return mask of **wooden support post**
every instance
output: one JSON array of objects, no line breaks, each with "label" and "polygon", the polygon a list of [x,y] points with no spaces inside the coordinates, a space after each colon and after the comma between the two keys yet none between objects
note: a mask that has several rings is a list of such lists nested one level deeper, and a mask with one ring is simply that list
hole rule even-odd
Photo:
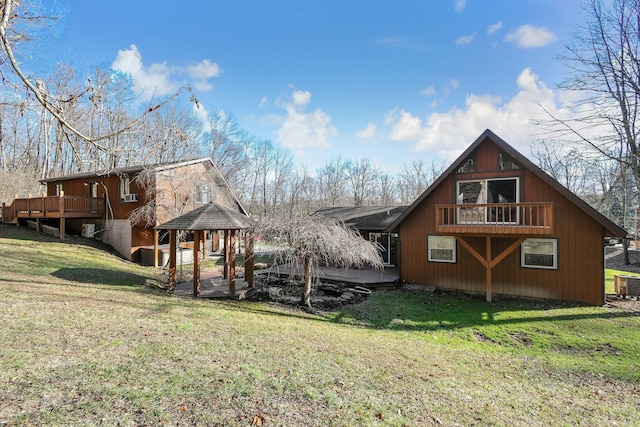
[{"label": "wooden support post", "polygon": [[229,275],[229,296],[235,296],[235,285],[236,280],[235,276],[236,258],[235,245],[236,241],[235,236],[235,230],[230,230],[229,243],[228,247],[229,253],[230,262]]},{"label": "wooden support post", "polygon": [[487,262],[486,271],[486,294],[487,302],[492,302],[492,270],[493,266],[491,263],[492,259],[492,255],[491,251],[492,241],[491,237],[486,237],[486,258]]},{"label": "wooden support post", "polygon": [[220,247],[219,242],[219,234],[218,230],[213,231],[213,235],[212,239],[213,241],[213,245],[212,249],[214,252],[219,250]]},{"label": "wooden support post", "polygon": [[60,238],[62,241],[65,237],[65,233],[66,233],[65,227],[64,206],[64,191],[60,191],[59,200],[59,228]]},{"label": "wooden support post", "polygon": [[249,288],[253,287],[254,283],[254,248],[253,233],[247,231],[246,235],[245,254],[244,269],[245,267],[245,280],[248,284]]},{"label": "wooden support post", "polygon": [[159,230],[155,229],[154,232],[154,268],[158,268],[159,264]]},{"label": "wooden support post", "polygon": [[5,222],[4,218],[5,204],[6,206],[5,202],[2,202],[2,206],[0,214],[0,220],[3,225]]},{"label": "wooden support post", "polygon": [[200,250],[201,230],[194,230],[193,233],[194,240],[193,255],[193,296],[198,298],[200,291]]},{"label": "wooden support post", "polygon": [[176,274],[177,242],[177,234],[176,230],[171,229],[170,232],[170,239],[169,270],[169,292],[173,292],[175,290],[176,282]]},{"label": "wooden support post", "polygon": [[227,279],[228,278],[229,270],[229,252],[228,235],[229,231],[228,230],[224,230],[223,241],[223,279]]},{"label": "wooden support post", "polygon": [[206,259],[207,249],[207,236],[208,232],[209,231],[206,230],[202,231],[202,243],[203,241],[202,248],[202,258],[203,260]]},{"label": "wooden support post", "polygon": [[42,230],[41,218],[36,218],[36,230],[37,232],[41,232]]}]

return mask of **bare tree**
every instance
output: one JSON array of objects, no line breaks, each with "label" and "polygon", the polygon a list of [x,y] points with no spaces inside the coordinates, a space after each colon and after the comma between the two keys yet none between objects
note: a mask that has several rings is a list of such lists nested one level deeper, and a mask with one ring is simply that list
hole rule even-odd
[{"label": "bare tree", "polygon": [[[82,128],[82,122],[77,121],[70,106],[82,99],[86,99],[95,95],[96,87],[90,82],[83,87],[63,96],[50,92],[42,79],[29,77],[23,72],[14,49],[30,38],[29,32],[29,25],[45,25],[56,18],[48,17],[39,15],[37,11],[29,8],[31,3],[18,0],[1,0],[0,5],[0,59],[2,78],[4,84],[13,88],[17,97],[34,97],[47,113],[55,119],[58,131],[62,133],[67,140],[72,156],[80,158],[86,144],[99,151],[112,155],[118,151],[119,144],[114,146],[103,142],[131,131],[149,114],[176,98],[185,88],[180,89],[171,96],[160,102],[151,102],[141,114],[103,132],[92,133]],[[6,75],[5,68],[9,70],[12,76]]]},{"label": "bare tree", "polygon": [[301,300],[301,305],[311,307],[310,297],[311,293],[312,279],[317,271],[320,263],[345,268],[353,266],[358,267],[369,265],[377,269],[382,269],[382,261],[376,244],[363,239],[357,232],[344,224],[320,215],[298,216],[292,218],[272,217],[262,217],[255,226],[254,233],[260,236],[262,240],[280,247],[279,258],[286,263],[292,266],[296,266],[302,263],[304,270],[303,286]]},{"label": "bare tree", "polygon": [[369,160],[365,158],[361,158],[354,162],[349,162],[346,169],[347,171],[347,179],[353,198],[354,206],[363,206],[367,204],[371,204],[376,187],[376,181],[379,174],[379,170],[373,166]]},{"label": "bare tree", "polygon": [[347,162],[340,157],[338,157],[331,161],[317,171],[317,176],[319,191],[322,199],[327,201],[330,206],[336,206],[339,200],[346,196],[346,172]]},{"label": "bare tree", "polygon": [[549,124],[557,142],[576,141],[582,146],[581,150],[591,150],[600,157],[610,159],[620,164],[623,169],[628,168],[634,179],[636,187],[640,187],[640,149],[637,126],[640,92],[640,0],[615,0],[605,3],[599,0],[590,0],[587,6],[591,19],[589,23],[580,29],[573,42],[567,49],[568,53],[561,58],[571,67],[570,77],[559,87],[578,93],[577,101],[571,106],[574,114],[570,120],[550,114],[551,120]]}]

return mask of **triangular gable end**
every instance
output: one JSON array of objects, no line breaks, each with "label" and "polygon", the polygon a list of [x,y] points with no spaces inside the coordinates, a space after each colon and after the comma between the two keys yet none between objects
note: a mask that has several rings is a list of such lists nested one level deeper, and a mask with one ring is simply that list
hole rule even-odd
[{"label": "triangular gable end", "polygon": [[606,229],[608,237],[627,237],[627,231],[622,228],[596,210],[579,197],[567,189],[523,155],[490,130],[486,129],[427,189],[388,227],[386,231],[395,231],[405,218],[412,213],[448,176],[462,168],[465,172],[472,164],[469,160],[475,161],[475,150],[488,139],[497,146],[499,153],[503,153],[502,164],[510,170],[515,170],[521,166],[529,170],[569,200]]}]

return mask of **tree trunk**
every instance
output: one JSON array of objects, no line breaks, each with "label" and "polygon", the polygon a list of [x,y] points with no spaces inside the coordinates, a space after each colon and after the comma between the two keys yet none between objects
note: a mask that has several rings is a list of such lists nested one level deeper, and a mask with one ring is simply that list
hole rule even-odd
[{"label": "tree trunk", "polygon": [[628,253],[629,240],[625,238],[622,241],[623,245],[623,249],[624,265],[630,265],[629,252]]},{"label": "tree trunk", "polygon": [[308,307],[311,307],[310,297],[311,289],[311,284],[312,276],[311,278],[312,266],[312,257],[307,255],[308,256],[304,256],[304,274],[302,296],[301,301],[301,305]]}]

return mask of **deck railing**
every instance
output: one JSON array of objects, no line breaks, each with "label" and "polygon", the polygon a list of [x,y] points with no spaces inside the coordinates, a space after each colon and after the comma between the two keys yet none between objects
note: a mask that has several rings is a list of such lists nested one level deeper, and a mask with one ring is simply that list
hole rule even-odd
[{"label": "deck railing", "polygon": [[491,234],[517,234],[524,235],[531,234],[538,235],[551,234],[553,230],[553,202],[529,202],[527,203],[500,203],[478,204],[441,204],[436,206],[437,228],[439,232],[448,233]]},{"label": "deck railing", "polygon": [[59,195],[61,196],[30,197],[26,198],[16,198],[11,205],[7,206],[3,203],[1,212],[3,223],[13,222],[19,218],[102,218],[104,215],[104,199],[75,196]]}]

